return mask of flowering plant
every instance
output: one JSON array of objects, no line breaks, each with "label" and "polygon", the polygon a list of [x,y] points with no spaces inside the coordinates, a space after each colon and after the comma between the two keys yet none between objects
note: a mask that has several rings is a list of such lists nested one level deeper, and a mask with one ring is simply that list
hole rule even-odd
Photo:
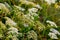
[{"label": "flowering plant", "polygon": [[34,0],[2,0],[4,1],[0,0],[0,40],[56,40],[54,39],[59,40],[60,40],[60,28],[59,30],[60,26],[60,1],[56,0],[36,0],[38,1]]}]

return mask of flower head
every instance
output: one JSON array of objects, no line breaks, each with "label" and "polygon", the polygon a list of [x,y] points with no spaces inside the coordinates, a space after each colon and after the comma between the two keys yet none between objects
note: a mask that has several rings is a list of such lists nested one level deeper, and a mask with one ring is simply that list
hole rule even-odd
[{"label": "flower head", "polygon": [[35,13],[39,10],[36,8],[32,8],[28,9],[29,13]]},{"label": "flower head", "polygon": [[51,26],[55,26],[57,29],[57,25],[53,22],[48,20],[46,22],[50,24]]},{"label": "flower head", "polygon": [[12,27],[7,30],[9,30],[8,35],[10,33],[14,34],[14,33],[18,34],[18,29],[16,28]]},{"label": "flower head", "polygon": [[36,7],[40,9],[42,9],[42,7],[41,6],[37,4]]},{"label": "flower head", "polygon": [[33,40],[37,40],[37,34],[32,30],[30,31],[29,31],[27,36],[29,40],[31,37]]},{"label": "flower head", "polygon": [[58,38],[54,33],[50,32],[49,32],[48,36],[52,39],[58,39]]},{"label": "flower head", "polygon": [[14,21],[7,17],[4,18],[8,20],[6,20],[6,25],[12,26],[16,26],[17,22],[16,24]]},{"label": "flower head", "polygon": [[45,0],[49,5],[56,2],[56,0]]},{"label": "flower head", "polygon": [[59,31],[55,30],[57,29],[51,28],[50,31],[54,33],[55,34],[56,34],[60,35]]}]

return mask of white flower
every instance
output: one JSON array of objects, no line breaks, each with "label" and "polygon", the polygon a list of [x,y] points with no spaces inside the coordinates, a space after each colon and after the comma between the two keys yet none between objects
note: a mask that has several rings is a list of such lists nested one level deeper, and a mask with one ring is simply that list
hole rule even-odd
[{"label": "white flower", "polygon": [[58,38],[54,33],[50,32],[49,32],[48,36],[52,39],[58,39]]},{"label": "white flower", "polygon": [[38,9],[36,8],[31,8],[27,10],[30,12],[28,13],[34,13],[38,11]]},{"label": "white flower", "polygon": [[60,34],[56,29],[52,28],[49,30],[54,33],[55,34],[56,34],[60,35]]},{"label": "white flower", "polygon": [[35,16],[38,16],[38,14],[36,13],[31,13]]},{"label": "white flower", "polygon": [[14,34],[12,33],[17,33],[18,35],[18,29],[16,28],[12,27],[7,30],[9,30],[8,34],[10,33]]},{"label": "white flower", "polygon": [[30,20],[30,16],[32,15],[28,14],[26,15],[24,15],[24,17]]},{"label": "white flower", "polygon": [[7,30],[16,31],[18,32],[18,29],[13,27],[12,27]]},{"label": "white flower", "polygon": [[35,31],[31,30],[32,31],[29,31],[27,36],[29,40],[30,39],[32,38],[33,40],[37,40],[37,35]]},{"label": "white flower", "polygon": [[41,6],[37,4],[36,7],[40,9],[42,9],[42,7]]},{"label": "white flower", "polygon": [[34,16],[38,16],[39,15],[35,13]]},{"label": "white flower", "polygon": [[44,0],[50,5],[51,3],[55,3],[57,1],[55,0]]},{"label": "white flower", "polygon": [[30,26],[26,23],[22,24],[25,26],[23,27],[27,27]]},{"label": "white flower", "polygon": [[57,25],[53,22],[48,20],[46,22],[50,24],[51,26],[55,26],[57,29]]},{"label": "white flower", "polygon": [[12,26],[16,26],[17,22],[16,24],[14,21],[7,17],[4,18],[8,20],[6,20],[6,25]]},{"label": "white flower", "polygon": [[16,26],[16,23],[11,20],[7,20],[6,23],[8,25]]},{"label": "white flower", "polygon": [[30,13],[31,16],[38,16],[38,14],[36,13]]}]

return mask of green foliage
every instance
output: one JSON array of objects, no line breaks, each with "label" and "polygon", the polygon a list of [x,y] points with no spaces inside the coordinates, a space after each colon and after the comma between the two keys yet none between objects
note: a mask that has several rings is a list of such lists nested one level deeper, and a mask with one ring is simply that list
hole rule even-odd
[{"label": "green foliage", "polygon": [[[44,0],[26,0],[28,1],[24,0],[0,0],[0,39],[3,40],[56,40],[54,39],[60,40],[60,28],[59,30],[60,26],[60,4],[59,6],[60,3],[56,1],[55,3],[50,2],[52,3],[50,4]],[[50,28],[51,29],[54,28],[51,32]],[[56,34],[53,33],[56,32]],[[50,34],[50,35],[47,34],[51,33]]]}]

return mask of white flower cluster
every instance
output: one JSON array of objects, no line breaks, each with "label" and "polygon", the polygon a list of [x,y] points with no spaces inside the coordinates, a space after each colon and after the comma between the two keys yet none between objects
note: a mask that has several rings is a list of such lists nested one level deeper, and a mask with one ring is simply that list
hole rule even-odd
[{"label": "white flower cluster", "polygon": [[55,34],[60,35],[60,32],[53,28],[52,28],[49,30]]},{"label": "white flower cluster", "polygon": [[37,34],[32,30],[33,31],[29,31],[27,36],[29,40],[30,39],[33,38],[31,39],[36,40],[37,40]]},{"label": "white flower cluster", "polygon": [[32,8],[28,9],[29,13],[35,13],[39,10],[36,8]]},{"label": "white flower cluster", "polygon": [[57,35],[60,35],[60,31],[59,33],[56,29],[52,28],[49,30],[52,31],[48,33],[50,34],[48,34],[51,39],[58,39]]},{"label": "white flower cluster", "polygon": [[30,19],[34,20],[34,16],[35,16],[39,17],[37,13],[35,13],[39,11],[38,10],[37,8],[32,8],[28,9],[29,13],[24,16],[27,17],[29,19]]},{"label": "white flower cluster", "polygon": [[57,25],[53,22],[48,20],[46,22],[50,24],[51,26],[55,26],[57,29]]},{"label": "white flower cluster", "polygon": [[35,7],[39,9],[43,9],[42,8],[41,6],[37,4]]},{"label": "white flower cluster", "polygon": [[56,2],[56,0],[45,0],[49,5]]},{"label": "white flower cluster", "polygon": [[16,24],[14,21],[7,17],[4,18],[8,20],[6,20],[6,25],[12,26],[16,26],[17,22]]},{"label": "white flower cluster", "polygon": [[14,33],[18,34],[18,29],[13,27],[12,27],[7,30],[9,30],[8,34],[12,33],[13,35]]},{"label": "white flower cluster", "polygon": [[19,33],[17,28],[13,27],[11,27],[9,28],[7,33],[9,38],[12,38],[12,40],[18,40],[18,38],[17,38],[20,34],[20,37],[22,37],[22,33]]},{"label": "white flower cluster", "polygon": [[54,33],[50,32],[48,33],[50,34],[48,34],[51,39],[58,39],[58,38]]}]

